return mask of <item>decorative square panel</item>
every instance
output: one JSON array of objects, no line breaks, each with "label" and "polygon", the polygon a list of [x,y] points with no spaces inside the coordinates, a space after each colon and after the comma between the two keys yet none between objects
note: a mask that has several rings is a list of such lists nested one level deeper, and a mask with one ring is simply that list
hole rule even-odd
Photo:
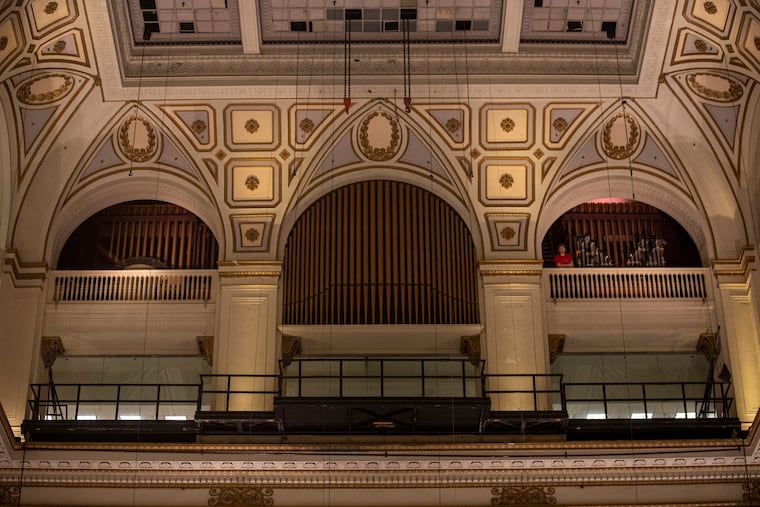
[{"label": "decorative square panel", "polygon": [[34,29],[40,34],[47,32],[55,25],[66,20],[71,20],[76,16],[76,12],[70,2],[70,0],[33,0],[28,7],[31,13],[31,16],[34,21]]},{"label": "decorative square panel", "polygon": [[269,250],[272,231],[272,224],[274,219],[274,215],[268,214],[253,214],[249,215],[231,215],[230,218],[232,227],[234,242],[233,252],[264,252]]},{"label": "decorative square panel", "polygon": [[279,147],[279,110],[272,106],[230,105],[225,110],[225,143],[231,151],[271,150]]},{"label": "decorative square panel", "polygon": [[226,202],[231,207],[249,207],[276,206],[280,198],[281,167],[275,159],[232,159],[226,166],[225,172],[226,176]]},{"label": "decorative square panel", "polygon": [[485,206],[501,205],[522,206],[530,205],[534,199],[534,164],[530,159],[516,158],[485,158],[479,162],[480,188],[480,201]]},{"label": "decorative square panel", "polygon": [[19,38],[18,38],[16,26],[18,22],[16,16],[10,16],[0,23],[0,69],[7,60],[10,61],[9,57],[20,49]]},{"label": "decorative square panel", "polygon": [[493,149],[508,148],[528,148],[533,144],[535,116],[533,107],[528,104],[508,104],[499,105],[491,104],[483,107],[480,114],[481,142],[485,147]]},{"label": "decorative square panel", "polygon": [[530,215],[518,213],[495,213],[493,214],[486,214],[486,220],[488,224],[491,246],[494,251],[527,251],[527,235]]}]

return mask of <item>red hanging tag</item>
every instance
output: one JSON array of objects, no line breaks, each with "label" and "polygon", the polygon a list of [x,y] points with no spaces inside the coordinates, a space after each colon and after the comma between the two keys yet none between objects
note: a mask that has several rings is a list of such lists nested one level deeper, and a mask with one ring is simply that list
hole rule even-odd
[{"label": "red hanging tag", "polygon": [[411,111],[411,105],[412,101],[411,97],[406,97],[404,98],[405,110],[408,113],[412,112]]},{"label": "red hanging tag", "polygon": [[345,108],[346,115],[347,114],[349,114],[349,109],[351,105],[351,99],[347,97],[343,99],[343,101]]}]

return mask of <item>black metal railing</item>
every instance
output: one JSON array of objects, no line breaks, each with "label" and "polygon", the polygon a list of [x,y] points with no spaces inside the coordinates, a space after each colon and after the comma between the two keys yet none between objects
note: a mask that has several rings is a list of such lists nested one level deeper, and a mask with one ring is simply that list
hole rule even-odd
[{"label": "black metal railing", "polygon": [[286,366],[280,361],[280,389],[279,396],[291,398],[320,397],[375,397],[380,398],[403,397],[417,397],[421,398],[442,397],[467,398],[483,396],[483,361],[474,364],[467,359],[459,358],[366,358],[299,358]]},{"label": "black metal railing", "polygon": [[599,419],[717,419],[730,417],[733,401],[729,395],[731,384],[722,382],[608,382],[606,383],[563,383],[563,389],[566,407],[570,418]]},{"label": "black metal railing", "polygon": [[165,420],[180,419],[193,420],[197,404],[198,384],[136,384],[132,383],[114,384],[34,384],[30,385],[29,419],[37,421],[108,420]]},{"label": "black metal railing", "polygon": [[34,384],[30,385],[29,421],[121,420],[193,420],[197,412],[220,412],[251,411],[254,406],[270,405],[277,398],[284,399],[419,398],[491,398],[492,410],[564,411],[570,419],[727,419],[732,417],[734,399],[731,395],[731,384],[723,382],[633,382],[566,383],[560,374],[489,374],[483,372],[483,362],[475,365],[464,359],[417,358],[411,359],[379,358],[297,359],[277,374],[261,375],[225,374],[201,375],[200,384]]},{"label": "black metal railing", "polygon": [[502,397],[506,400],[500,404],[519,406],[521,410],[549,410],[566,411],[565,396],[562,379],[563,374],[484,374],[484,395],[489,397],[498,396]]},{"label": "black metal railing", "polygon": [[197,410],[203,412],[214,411],[218,412],[241,411],[249,411],[255,399],[270,398],[280,393],[280,376],[275,374],[207,374],[200,376],[201,382],[198,389],[197,402]]}]

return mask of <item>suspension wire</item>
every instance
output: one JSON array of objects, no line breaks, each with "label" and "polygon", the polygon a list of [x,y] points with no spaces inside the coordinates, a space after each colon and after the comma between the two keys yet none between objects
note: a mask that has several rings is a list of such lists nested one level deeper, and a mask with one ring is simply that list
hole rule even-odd
[{"label": "suspension wire", "polygon": [[404,92],[404,98],[405,112],[410,113],[411,111],[411,75],[410,52],[410,38],[409,19],[406,17],[402,17],[402,32],[403,70]]},{"label": "suspension wire", "polygon": [[344,45],[344,101],[343,99],[346,114],[348,115],[351,104],[351,19],[346,17],[345,22]]}]

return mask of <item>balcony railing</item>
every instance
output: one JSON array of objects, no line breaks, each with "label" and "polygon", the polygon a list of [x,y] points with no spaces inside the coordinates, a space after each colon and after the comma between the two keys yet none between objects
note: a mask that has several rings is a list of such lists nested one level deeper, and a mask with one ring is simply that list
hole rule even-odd
[{"label": "balcony railing", "polygon": [[705,268],[554,268],[545,270],[544,275],[549,299],[554,300],[625,299],[709,299],[709,270]]},{"label": "balcony railing", "polygon": [[209,302],[213,300],[216,271],[212,270],[113,270],[109,271],[56,271],[52,273],[48,294],[48,303],[71,302],[149,301],[196,301]]},{"label": "balcony railing", "polygon": [[197,409],[199,388],[198,384],[51,384],[31,384],[29,404],[31,421],[65,421],[110,420],[115,421],[156,420],[193,420]]}]

